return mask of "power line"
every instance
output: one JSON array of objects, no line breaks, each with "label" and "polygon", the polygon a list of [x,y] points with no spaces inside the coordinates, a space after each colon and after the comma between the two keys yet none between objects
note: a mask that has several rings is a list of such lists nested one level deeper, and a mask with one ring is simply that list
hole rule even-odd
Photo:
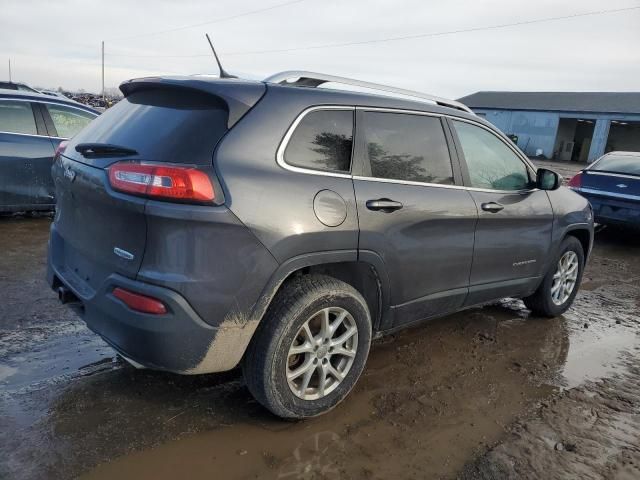
[{"label": "power line", "polygon": [[640,9],[640,6],[587,12],[568,15],[529,20],[517,22],[445,31],[400,36],[349,42],[317,45],[279,49],[236,52],[231,52],[224,56],[230,56],[249,55],[269,53],[281,53],[316,49],[331,48],[389,42],[449,35],[499,29],[517,26],[521,26],[561,20],[600,15]]},{"label": "power line", "polygon": [[[288,48],[233,52],[225,54],[225,57],[234,56],[268,54],[269,53],[282,53],[329,48],[334,48],[408,40],[422,38],[435,37],[458,34],[500,29],[555,21],[622,12],[640,9],[640,6],[586,12],[560,16],[542,18],[509,23],[435,32],[407,35],[340,43],[322,44]],[[187,58],[210,57],[210,54],[184,55],[139,55],[117,54],[107,54],[110,56],[117,57],[140,58]]]},{"label": "power line", "polygon": [[169,29],[126,36],[107,39],[108,42],[138,38],[147,36],[151,36],[178,31],[217,23],[272,10],[280,8],[305,1],[307,0],[293,0],[270,6],[233,15],[210,20],[194,24],[186,25],[181,26]]}]

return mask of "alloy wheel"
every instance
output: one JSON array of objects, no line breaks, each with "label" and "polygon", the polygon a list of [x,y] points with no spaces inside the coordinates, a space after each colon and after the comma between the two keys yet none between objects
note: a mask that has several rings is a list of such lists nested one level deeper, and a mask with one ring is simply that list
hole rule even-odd
[{"label": "alloy wheel", "polygon": [[577,254],[573,251],[566,251],[559,261],[557,269],[553,277],[553,281],[551,289],[551,297],[554,304],[559,305],[563,305],[569,298],[575,288],[579,271],[579,262]]},{"label": "alloy wheel", "polygon": [[291,390],[296,396],[304,400],[314,400],[324,397],[336,389],[349,372],[356,356],[358,343],[358,329],[354,317],[346,310],[339,307],[328,307],[317,312],[307,319],[297,333],[288,351],[286,374],[288,383]]}]

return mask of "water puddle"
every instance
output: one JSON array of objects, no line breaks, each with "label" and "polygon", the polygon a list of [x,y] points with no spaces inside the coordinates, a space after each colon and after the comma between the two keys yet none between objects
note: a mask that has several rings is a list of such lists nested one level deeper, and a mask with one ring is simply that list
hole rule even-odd
[{"label": "water puddle", "polygon": [[638,321],[632,288],[624,285],[617,285],[615,289],[605,286],[589,291],[581,292],[572,308],[565,315],[569,324],[569,346],[565,362],[562,367],[560,385],[565,388],[574,388],[588,382],[625,373],[627,369],[626,355],[640,349],[640,336],[637,332]]},{"label": "water puddle", "polygon": [[0,338],[0,392],[7,394],[34,389],[58,381],[62,378],[77,376],[96,371],[96,367],[108,365],[115,356],[114,351],[96,335],[87,329],[80,320],[76,322],[62,323],[45,327],[29,328],[4,334]]},{"label": "water puddle", "polygon": [[600,332],[589,330],[576,334],[572,337],[566,363],[562,369],[562,374],[565,388],[574,388],[588,381],[593,381],[626,371],[626,366],[624,360],[624,353],[631,352],[640,345],[640,340],[635,332],[622,330],[623,331]]}]

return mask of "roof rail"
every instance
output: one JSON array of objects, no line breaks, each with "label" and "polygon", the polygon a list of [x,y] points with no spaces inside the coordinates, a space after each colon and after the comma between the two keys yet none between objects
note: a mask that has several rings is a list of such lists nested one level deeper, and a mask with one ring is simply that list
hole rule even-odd
[{"label": "roof rail", "polygon": [[475,114],[470,108],[459,102],[419,92],[368,82],[336,76],[305,71],[284,71],[270,76],[264,79],[265,82],[294,86],[317,87],[325,83],[335,83],[360,87],[374,90],[383,91],[430,101],[438,105],[456,109],[470,113]]}]

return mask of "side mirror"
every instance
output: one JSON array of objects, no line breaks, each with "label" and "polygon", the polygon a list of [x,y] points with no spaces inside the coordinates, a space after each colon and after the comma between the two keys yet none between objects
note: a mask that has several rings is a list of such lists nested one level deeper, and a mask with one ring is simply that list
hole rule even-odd
[{"label": "side mirror", "polygon": [[554,190],[558,189],[561,185],[563,180],[561,176],[554,171],[542,168],[537,169],[536,181],[536,185],[538,189],[545,190]]}]

